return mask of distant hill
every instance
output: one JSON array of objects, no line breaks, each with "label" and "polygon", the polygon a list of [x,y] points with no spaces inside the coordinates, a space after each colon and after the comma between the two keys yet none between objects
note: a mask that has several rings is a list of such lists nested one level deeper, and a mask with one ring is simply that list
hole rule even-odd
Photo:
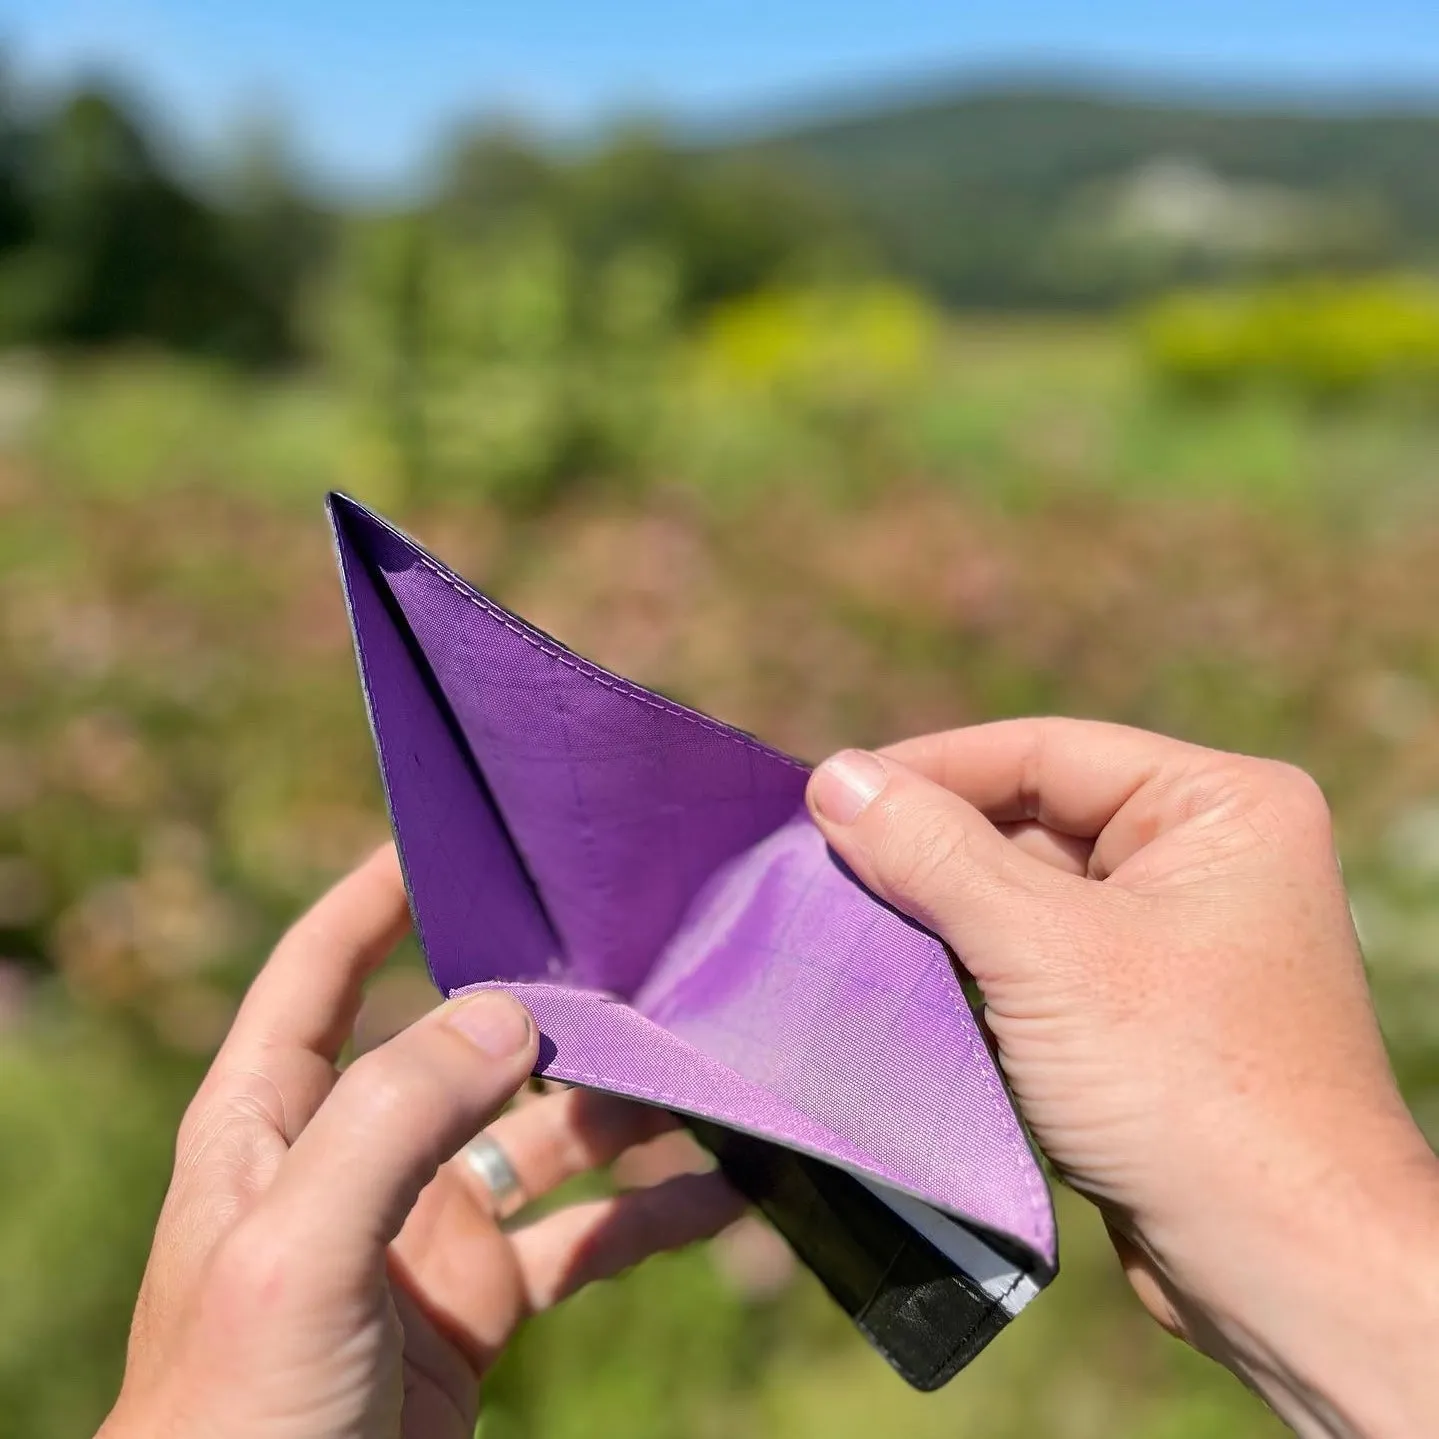
[{"label": "distant hill", "polygon": [[1369,113],[1145,100],[1059,88],[969,90],[791,126],[726,148],[800,167],[836,195],[885,260],[952,302],[969,305],[1095,305],[1111,303],[1186,279],[1301,268],[1426,264],[1439,259],[1439,96],[1432,108]]}]

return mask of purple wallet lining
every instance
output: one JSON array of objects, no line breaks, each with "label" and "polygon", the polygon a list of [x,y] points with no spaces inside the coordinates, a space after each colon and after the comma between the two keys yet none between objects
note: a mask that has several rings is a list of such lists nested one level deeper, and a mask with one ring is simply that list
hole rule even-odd
[{"label": "purple wallet lining", "polygon": [[830,854],[802,807],[807,768],[736,730],[647,691],[584,660],[481,595],[410,540],[353,501],[333,496],[330,504],[366,698],[420,940],[436,984],[447,996],[490,984],[514,991],[532,1010],[543,1036],[539,1073],[664,1105],[821,1158],[880,1188],[912,1197],[1024,1256],[1023,1273],[1042,1285],[1055,1267],[1055,1230],[1048,1190],[942,944],[871,897]]}]

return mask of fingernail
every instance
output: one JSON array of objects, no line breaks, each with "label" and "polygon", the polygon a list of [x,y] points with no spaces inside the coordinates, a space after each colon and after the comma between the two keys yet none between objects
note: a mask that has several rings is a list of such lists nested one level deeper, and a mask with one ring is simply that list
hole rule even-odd
[{"label": "fingernail", "polygon": [[865,751],[849,749],[832,756],[815,771],[810,784],[811,800],[819,814],[828,821],[841,825],[853,824],[884,788],[888,778],[888,772],[877,757]]},{"label": "fingernail", "polygon": [[529,1014],[513,997],[501,991],[488,991],[463,1000],[447,1017],[447,1023],[459,1031],[478,1048],[495,1059],[509,1058],[524,1049],[530,1043],[531,1021]]}]

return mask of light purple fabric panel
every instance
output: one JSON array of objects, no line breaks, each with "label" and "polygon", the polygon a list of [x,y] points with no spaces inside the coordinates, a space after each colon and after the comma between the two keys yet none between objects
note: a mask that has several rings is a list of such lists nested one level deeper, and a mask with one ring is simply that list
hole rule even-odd
[{"label": "light purple fabric panel", "polygon": [[[1042,1178],[941,944],[875,900],[836,862],[802,808],[806,768],[732,729],[600,670],[502,610],[369,513],[337,499],[335,513],[367,693],[423,945],[443,992],[501,983],[530,1005],[544,1036],[541,1072],[694,1113],[847,1164],[1024,1243],[1052,1264],[1056,1247],[1052,1213]],[[384,587],[424,657],[418,664],[371,578]]]},{"label": "light purple fabric panel", "polygon": [[[872,1069],[862,1059],[863,1034],[858,1035],[841,1071],[815,1069],[813,1080],[831,1091],[818,1116],[773,1086],[754,1082],[619,999],[565,986],[491,981],[472,988],[504,988],[527,1005],[545,1039],[539,1071],[547,1077],[625,1095],[753,1133],[851,1167],[1023,1243],[1053,1264],[1056,1250],[1053,1220],[1041,1179],[1011,1117],[1009,1131],[991,1126],[983,1101],[958,1102],[946,1085],[976,1081],[973,1068],[952,1056],[937,1076],[901,1068],[894,1077],[907,1080],[907,1100],[931,1088],[949,1110],[934,1133],[920,1132],[932,1118],[912,1102],[883,1112],[870,1103],[866,1092]],[[894,1135],[888,1142],[874,1147],[873,1136],[887,1127]],[[844,1029],[845,1017],[832,1016],[833,1028]],[[823,1114],[836,1119],[837,1128],[825,1123]]]},{"label": "light purple fabric panel", "polygon": [[365,516],[343,509],[334,507],[339,555],[356,642],[357,656],[418,934],[436,985],[445,993],[472,980],[478,971],[520,978],[543,978],[551,973],[558,946],[498,816],[469,759],[430,696],[416,659],[391,617],[364,564],[351,527]]},{"label": "light purple fabric panel", "polygon": [[[646,1017],[839,1136],[882,1178],[996,1229],[1020,1237],[1043,1254],[1054,1241],[1048,1196],[943,946],[926,931],[873,900],[835,859],[804,812],[726,867],[700,898],[635,999]],[[728,1122],[755,1127],[736,1111]]]}]

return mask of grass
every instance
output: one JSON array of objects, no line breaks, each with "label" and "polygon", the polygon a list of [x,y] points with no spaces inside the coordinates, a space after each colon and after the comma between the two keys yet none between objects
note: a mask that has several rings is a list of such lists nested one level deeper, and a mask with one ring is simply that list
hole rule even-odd
[{"label": "grass", "polygon": [[[1439,914],[1434,811],[1439,797],[1439,522],[1433,503],[1439,419],[1417,407],[1375,403],[1325,411],[1261,391],[1202,406],[1155,388],[1120,328],[959,322],[907,381],[862,395],[782,394],[724,384],[686,350],[635,403],[634,443],[522,505],[487,486],[482,457],[435,482],[404,473],[362,407],[326,376],[250,384],[150,357],[74,368],[12,362],[0,382],[0,930],[0,1270],[0,1431],[57,1439],[95,1423],[118,1376],[126,1314],[164,1181],[171,1127],[242,986],[288,917],[383,832],[382,812],[318,500],[335,483],[380,504],[471,576],[575,647],[802,754],[1003,714],[1049,709],[1118,719],[1305,763],[1330,791],[1386,1023],[1412,1103],[1439,1125]],[[533,1325],[495,1379],[486,1436],[952,1435],[1199,1439],[1279,1432],[1233,1381],[1154,1331],[1129,1298],[1092,1214],[1065,1197],[1063,1278],[971,1371],[934,1398],[904,1392],[805,1279],[764,1304],[741,1299],[703,1251],[662,1261]]]}]

